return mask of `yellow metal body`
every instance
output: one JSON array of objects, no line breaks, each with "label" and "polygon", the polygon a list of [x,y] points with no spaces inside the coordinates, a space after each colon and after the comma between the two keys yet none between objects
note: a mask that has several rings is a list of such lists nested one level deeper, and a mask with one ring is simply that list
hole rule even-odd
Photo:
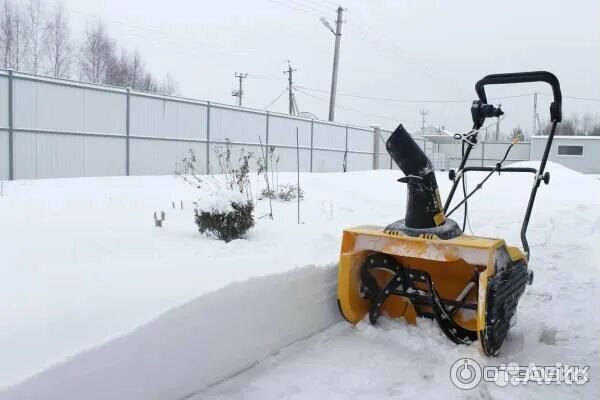
[{"label": "yellow metal body", "polygon": [[[495,261],[499,249],[504,247],[513,261],[526,259],[520,249],[508,246],[500,239],[464,235],[448,240],[442,240],[433,235],[423,235],[427,237],[413,237],[402,234],[385,233],[383,227],[373,226],[360,226],[344,230],[338,274],[338,300],[340,309],[345,319],[355,325],[369,313],[370,301],[361,297],[359,293],[360,281],[360,269],[368,254],[375,252],[391,255],[404,267],[425,271],[430,274],[434,285],[441,298],[456,299],[462,291],[477,273],[479,277],[478,285],[470,292],[465,301],[477,304],[477,311],[461,310],[454,317],[456,323],[471,331],[476,331],[480,340],[485,326],[487,281],[495,272]],[[387,315],[394,318],[404,317],[408,323],[416,324],[417,314],[409,299],[398,296],[390,296],[381,308]],[[376,279],[384,284],[391,278],[391,274],[384,271],[378,271]]]}]

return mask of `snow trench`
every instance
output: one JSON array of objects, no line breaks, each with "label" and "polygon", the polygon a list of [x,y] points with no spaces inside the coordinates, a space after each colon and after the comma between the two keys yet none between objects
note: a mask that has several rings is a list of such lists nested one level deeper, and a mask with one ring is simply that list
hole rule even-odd
[{"label": "snow trench", "polygon": [[95,400],[118,399],[138,400],[159,399],[171,400],[187,398],[246,369],[290,344],[327,328],[341,319],[336,302],[337,269],[334,264],[324,267],[307,266],[285,273],[253,278],[246,281],[233,283],[219,290],[199,297],[181,306],[174,308],[130,333],[82,353],[0,393],[0,399],[22,400],[27,399]]}]

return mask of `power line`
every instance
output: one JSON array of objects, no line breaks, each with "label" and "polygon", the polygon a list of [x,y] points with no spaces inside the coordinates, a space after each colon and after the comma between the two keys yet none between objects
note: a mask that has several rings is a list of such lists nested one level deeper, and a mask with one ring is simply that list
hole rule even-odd
[{"label": "power line", "polygon": [[[337,94],[341,96],[376,101],[396,102],[403,103],[471,103],[474,99],[404,99],[380,97],[369,96],[339,92]],[[490,99],[499,100],[523,97],[532,96],[533,92],[532,92],[509,96],[495,97],[490,97]],[[297,88],[316,92],[329,93],[326,89],[321,89],[311,88],[303,86],[294,86]]]},{"label": "power line", "polygon": [[[232,54],[231,51],[222,50],[220,47],[214,46],[214,42],[198,40],[197,37],[182,35],[164,31],[152,25],[145,25],[133,24],[117,19],[99,15],[64,6],[64,9],[71,14],[77,14],[86,17],[94,18],[106,23],[120,25],[130,29],[124,30],[124,34],[132,37],[143,38],[145,42],[149,42],[153,45],[158,45],[156,40],[161,41],[170,46],[171,48],[182,45],[186,41],[189,48],[193,46],[192,54],[201,54],[197,48],[198,45],[211,47],[210,51],[225,54]],[[247,51],[243,50],[234,52],[237,54],[247,54]],[[147,33],[153,34],[154,38],[149,40]],[[180,53],[182,51],[176,50]]]},{"label": "power line", "polygon": [[336,5],[331,5],[332,3],[326,4],[328,3],[323,1],[309,0],[295,0],[297,1],[301,1],[315,5],[312,7],[321,8],[321,12],[328,12],[335,11],[337,7]]},{"label": "power line", "polygon": [[334,9],[336,9],[338,5],[330,1],[326,0],[321,0],[321,3],[328,5]]},{"label": "power line", "polygon": [[289,3],[294,4],[300,7],[303,7],[309,10],[311,10],[318,14],[324,12],[323,9],[319,9],[312,5],[301,2],[301,0],[287,0]]},{"label": "power line", "polygon": [[[406,120],[402,118],[398,117],[385,116],[371,113],[345,106],[344,105],[336,104],[336,107],[342,109],[359,113],[372,117],[385,119],[397,122],[401,120],[409,121],[416,124],[416,120]],[[297,91],[317,100],[328,103],[329,100],[312,94],[305,91],[296,86],[295,88]]]},{"label": "power line", "polygon": [[285,94],[288,90],[288,88],[284,88],[282,92],[275,97],[275,98],[262,108],[264,110],[268,109],[270,107]]},{"label": "power line", "polygon": [[277,77],[273,75],[263,75],[259,74],[249,73],[248,76],[249,79],[261,80],[272,81],[276,81],[281,82],[281,77]]},{"label": "power line", "polygon": [[[405,51],[400,48],[393,40],[389,40],[387,36],[383,34],[374,27],[366,22],[356,13],[352,13],[358,23],[358,27],[363,26],[363,32],[372,35],[378,44],[388,44],[390,49],[405,60],[411,62],[420,68],[418,70],[423,72],[430,78],[450,87],[457,92],[462,92],[456,87],[448,84],[448,80],[437,77],[431,70],[429,66],[424,61],[420,61],[415,58],[415,60],[411,60],[408,56]],[[385,52],[386,55],[389,55],[389,52]],[[382,50],[380,47],[378,50]]]},{"label": "power line", "polygon": [[[579,97],[577,96],[563,96],[565,95],[561,96],[566,99],[571,99],[585,101],[600,102],[600,98]],[[553,94],[538,92],[538,94],[542,95],[547,96],[553,97]]]},{"label": "power line", "polygon": [[320,15],[321,14],[312,10],[292,5],[296,3],[287,3],[282,0],[277,1],[275,0],[268,0],[270,3],[289,8],[290,9],[301,12],[311,15],[319,17]]}]

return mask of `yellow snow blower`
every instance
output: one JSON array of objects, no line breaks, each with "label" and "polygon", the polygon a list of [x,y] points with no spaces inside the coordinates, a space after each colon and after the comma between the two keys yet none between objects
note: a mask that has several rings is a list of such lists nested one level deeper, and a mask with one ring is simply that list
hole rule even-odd
[{"label": "yellow snow blower", "polygon": [[[498,354],[513,320],[518,302],[527,285],[533,282],[533,272],[527,268],[530,254],[526,233],[537,191],[542,181],[548,185],[550,178],[549,173],[544,171],[557,125],[561,120],[561,93],[558,79],[551,73],[542,71],[488,75],[476,83],[475,87],[478,98],[471,106],[473,129],[468,133],[454,135],[462,144],[463,156],[457,171],[450,170],[449,177],[453,183],[446,202],[442,204],[432,164],[401,124],[392,134],[386,143],[387,151],[405,175],[397,181],[407,184],[408,193],[405,218],[386,226],[361,226],[344,230],[338,274],[338,304],[343,317],[354,325],[368,315],[369,321],[374,325],[382,312],[393,318],[404,317],[410,324],[416,324],[417,317],[428,317],[436,320],[444,334],[455,343],[464,344],[479,340],[482,351],[490,357]],[[509,145],[502,160],[494,166],[485,167],[467,166],[469,155],[478,141],[478,133],[487,118],[500,117],[504,112],[499,108],[487,103],[485,85],[522,83],[527,82],[545,82],[551,85],[554,99],[550,107],[552,125],[539,169],[524,167],[503,167],[514,142]],[[467,216],[467,202],[493,174],[508,173],[531,173],[535,176],[521,231],[522,250],[506,244],[503,239],[465,235],[463,231]],[[464,182],[465,174],[471,171],[487,172],[484,179],[468,194]],[[461,206],[464,206],[463,227],[447,217]],[[463,199],[450,209],[454,193],[462,180]]]}]

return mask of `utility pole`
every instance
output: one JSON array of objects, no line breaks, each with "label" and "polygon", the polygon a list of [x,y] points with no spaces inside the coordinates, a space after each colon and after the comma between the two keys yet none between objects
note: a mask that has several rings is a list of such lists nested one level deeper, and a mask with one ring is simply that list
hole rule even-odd
[{"label": "utility pole", "polygon": [[341,40],[342,32],[343,12],[344,10],[340,5],[337,9],[336,27],[335,31],[331,26],[327,20],[323,17],[321,17],[321,21],[325,27],[333,33],[335,37],[335,42],[333,66],[330,97],[329,114],[329,121],[334,121],[335,113],[335,106],[337,87],[337,81],[339,61],[340,42]]},{"label": "utility pole", "polygon": [[233,90],[232,92],[232,96],[237,97],[237,104],[240,108],[242,106],[243,88],[243,79],[245,79],[246,78],[248,74],[246,73],[238,73],[236,72],[234,76],[239,79],[239,83],[238,90]]},{"label": "utility pole", "polygon": [[296,69],[292,69],[289,59],[288,62],[288,69],[284,71],[284,74],[288,74],[288,87],[289,109],[289,113],[290,115],[294,115],[295,113],[293,89],[293,72],[297,70]]},{"label": "utility pole", "polygon": [[426,109],[421,109],[423,110],[420,110],[420,114],[422,118],[422,126],[421,131],[423,137],[425,135],[425,131],[426,115],[428,115],[428,111],[424,110]]},{"label": "utility pole", "polygon": [[537,92],[534,92],[533,105],[533,129],[531,134],[531,138],[532,137],[536,135],[537,127],[536,125],[537,121]]},{"label": "utility pole", "polygon": [[[496,124],[496,128],[495,139],[496,143],[499,139],[500,123],[500,117],[497,117]],[[499,110],[501,108],[501,104],[499,102],[498,106]]]}]

